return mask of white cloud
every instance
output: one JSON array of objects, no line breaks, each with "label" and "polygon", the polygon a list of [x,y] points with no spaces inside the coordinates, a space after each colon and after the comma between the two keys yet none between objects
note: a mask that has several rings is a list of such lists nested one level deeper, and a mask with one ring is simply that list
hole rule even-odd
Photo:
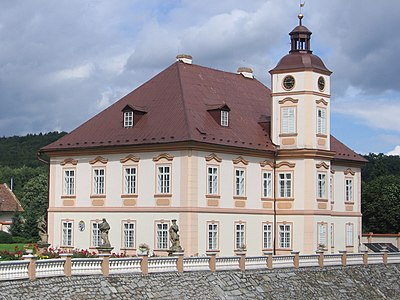
[{"label": "white cloud", "polygon": [[61,70],[54,73],[54,78],[57,80],[66,80],[81,79],[85,79],[90,77],[93,72],[95,68],[93,64],[94,63],[86,63],[75,67]]},{"label": "white cloud", "polygon": [[387,155],[399,155],[400,157],[400,145],[397,145],[394,149],[388,152]]}]

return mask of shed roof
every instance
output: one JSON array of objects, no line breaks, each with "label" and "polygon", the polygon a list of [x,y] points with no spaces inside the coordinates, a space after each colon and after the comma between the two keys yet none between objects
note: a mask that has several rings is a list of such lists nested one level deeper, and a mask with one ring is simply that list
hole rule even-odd
[{"label": "shed roof", "polygon": [[20,202],[14,194],[7,185],[7,184],[3,183],[5,184],[0,184],[0,212],[5,212],[20,211],[20,212],[24,211]]}]

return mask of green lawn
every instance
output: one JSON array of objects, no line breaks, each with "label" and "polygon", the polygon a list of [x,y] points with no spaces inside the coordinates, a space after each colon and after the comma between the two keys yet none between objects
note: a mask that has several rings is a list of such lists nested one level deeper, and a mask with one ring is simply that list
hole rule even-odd
[{"label": "green lawn", "polygon": [[23,250],[25,245],[26,244],[0,244],[0,251],[6,250],[9,251],[13,252],[15,251],[15,247],[18,246],[18,250]]}]

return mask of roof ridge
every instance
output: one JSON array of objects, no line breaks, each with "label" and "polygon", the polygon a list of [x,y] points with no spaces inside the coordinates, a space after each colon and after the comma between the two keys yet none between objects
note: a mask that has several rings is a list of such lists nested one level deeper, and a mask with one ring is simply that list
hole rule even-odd
[{"label": "roof ridge", "polygon": [[[185,99],[183,87],[181,77],[180,67],[180,63],[178,62],[176,62],[177,70],[178,74],[178,78],[179,86],[181,94],[181,99],[183,107],[185,120],[185,125],[186,123],[187,128],[191,127],[189,123],[189,120],[185,102]],[[191,130],[190,129],[187,131],[188,137],[191,141],[192,137]]]}]

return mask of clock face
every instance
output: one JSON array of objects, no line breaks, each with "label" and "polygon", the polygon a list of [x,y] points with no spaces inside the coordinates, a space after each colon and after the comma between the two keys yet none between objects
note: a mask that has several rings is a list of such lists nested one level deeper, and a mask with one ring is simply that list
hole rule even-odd
[{"label": "clock face", "polygon": [[295,84],[295,80],[293,76],[289,75],[287,76],[285,76],[283,80],[283,85],[284,89],[288,90],[292,90]]},{"label": "clock face", "polygon": [[325,81],[324,77],[320,76],[318,79],[318,87],[320,91],[323,91],[325,87]]}]

